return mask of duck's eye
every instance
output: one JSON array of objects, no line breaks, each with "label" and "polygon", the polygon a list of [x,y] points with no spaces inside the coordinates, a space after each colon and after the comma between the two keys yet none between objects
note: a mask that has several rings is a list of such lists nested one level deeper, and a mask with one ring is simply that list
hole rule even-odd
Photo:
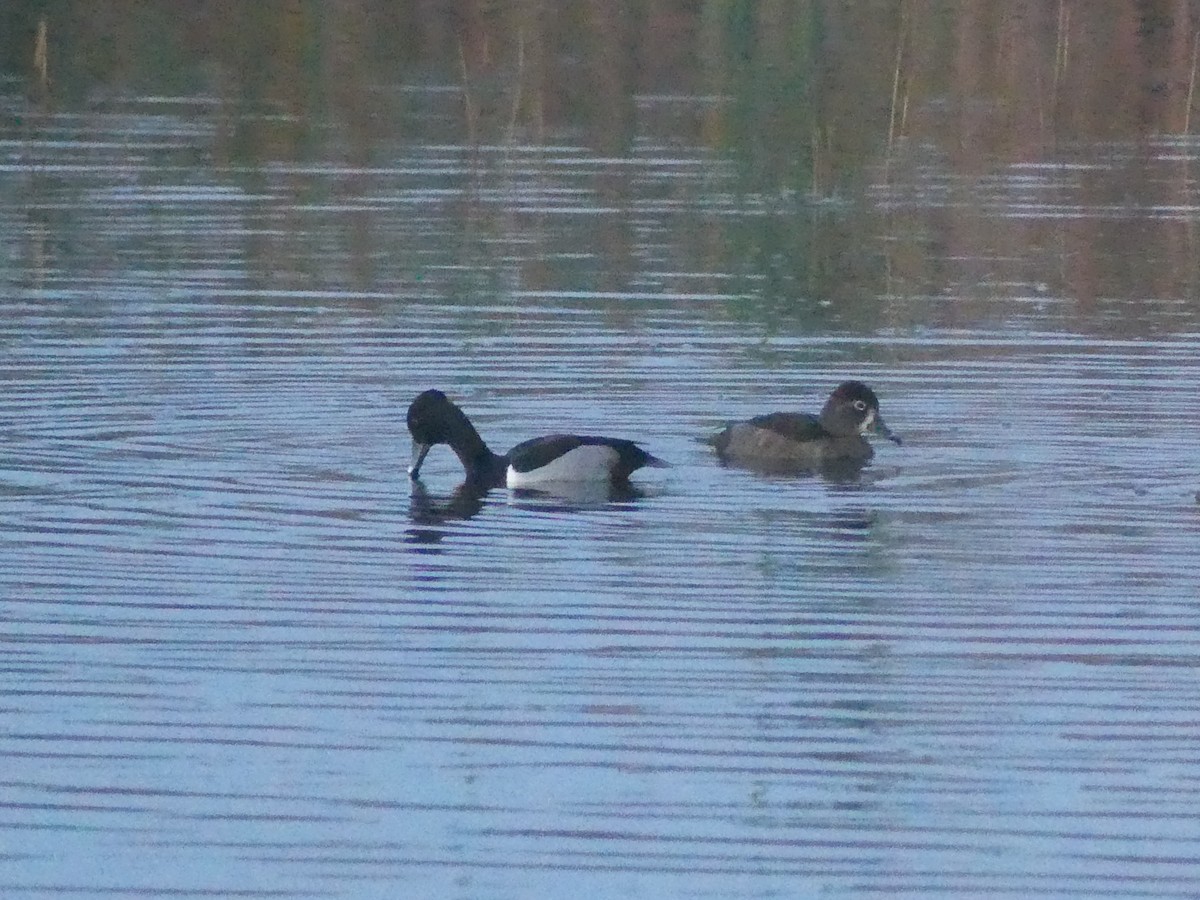
[{"label": "duck's eye", "polygon": [[866,402],[860,399],[853,401],[852,405],[854,409],[860,412],[865,411],[867,407]]}]

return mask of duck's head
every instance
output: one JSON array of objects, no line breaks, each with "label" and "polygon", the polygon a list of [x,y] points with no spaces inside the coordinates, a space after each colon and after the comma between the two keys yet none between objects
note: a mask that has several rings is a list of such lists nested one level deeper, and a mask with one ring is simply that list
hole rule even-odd
[{"label": "duck's head", "polygon": [[900,444],[902,440],[888,428],[880,414],[878,399],[872,390],[861,381],[845,381],[832,392],[820,414],[820,423],[825,430],[838,437],[849,437],[872,432]]},{"label": "duck's head", "polygon": [[411,464],[408,471],[413,479],[417,478],[422,464],[430,449],[437,444],[455,445],[462,435],[473,432],[472,427],[463,412],[440,390],[430,389],[418,395],[410,404],[407,414],[407,425],[413,440]]}]

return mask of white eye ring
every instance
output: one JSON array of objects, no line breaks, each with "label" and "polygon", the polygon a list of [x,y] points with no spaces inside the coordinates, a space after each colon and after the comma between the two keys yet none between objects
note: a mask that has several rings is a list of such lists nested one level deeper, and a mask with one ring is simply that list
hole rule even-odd
[{"label": "white eye ring", "polygon": [[852,405],[856,410],[860,411],[864,411],[867,407],[866,402],[860,399],[853,401]]}]

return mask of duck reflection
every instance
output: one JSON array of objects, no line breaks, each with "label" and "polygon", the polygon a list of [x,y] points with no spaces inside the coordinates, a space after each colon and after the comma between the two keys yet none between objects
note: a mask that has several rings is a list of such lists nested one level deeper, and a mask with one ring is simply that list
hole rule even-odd
[{"label": "duck reflection", "polygon": [[525,509],[561,512],[603,508],[611,504],[630,503],[648,496],[648,491],[629,482],[618,483],[608,482],[564,482],[560,483],[546,483],[535,489],[524,488],[511,490],[511,505]]},{"label": "duck reflection", "polygon": [[419,479],[411,481],[409,516],[413,525],[405,531],[406,542],[428,547],[439,543],[447,532],[444,526],[449,523],[471,519],[484,508],[490,488],[479,481],[467,479],[460,484],[448,495],[439,496],[430,493]]},{"label": "duck reflection", "polygon": [[[427,547],[438,544],[448,532],[448,524],[473,518],[488,505],[487,497],[495,488],[476,479],[466,479],[448,495],[431,494],[420,480],[412,480],[409,514],[412,525],[405,532],[407,542]],[[564,482],[560,484],[546,484],[537,489],[513,489],[509,491],[509,505],[517,508],[542,512],[571,512],[600,509],[610,505],[631,503],[650,495],[647,491],[629,483],[589,482]]]},{"label": "duck reflection", "polygon": [[722,467],[752,472],[756,474],[771,477],[818,477],[832,485],[842,487],[848,487],[861,484],[863,480],[863,473],[870,463],[867,459],[839,458],[816,463],[800,463],[792,461],[767,461],[763,460],[749,461],[734,461],[723,459],[718,460]]}]

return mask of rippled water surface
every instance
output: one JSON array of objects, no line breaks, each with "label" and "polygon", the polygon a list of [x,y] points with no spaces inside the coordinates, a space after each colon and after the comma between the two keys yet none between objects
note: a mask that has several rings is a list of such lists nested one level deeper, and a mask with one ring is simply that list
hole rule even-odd
[{"label": "rippled water surface", "polygon": [[[0,425],[0,667],[0,894],[6,896],[402,897],[1195,896],[1200,890],[1200,504],[1200,315],[1186,275],[1164,276],[1197,214],[1190,142],[1076,149],[1051,162],[967,178],[916,151],[910,165],[874,174],[862,204],[747,194],[729,165],[700,150],[645,138],[628,158],[608,159],[567,142],[538,148],[398,144],[367,167],[328,160],[250,168],[211,157],[205,109],[157,101],[7,125],[0,137]],[[404,410],[414,393],[433,385],[457,398],[496,450],[556,429],[635,437],[674,466],[638,474],[639,498],[456,496],[461,469],[446,447],[431,453],[421,484],[410,484]],[[777,409],[814,409],[842,377],[868,380],[904,446],[886,443],[856,481],[771,477],[719,467],[701,439],[725,420]],[[797,221],[833,238],[825,251],[799,241]],[[807,253],[867,260],[822,268]],[[773,258],[761,247],[768,233],[789,235]]]}]

